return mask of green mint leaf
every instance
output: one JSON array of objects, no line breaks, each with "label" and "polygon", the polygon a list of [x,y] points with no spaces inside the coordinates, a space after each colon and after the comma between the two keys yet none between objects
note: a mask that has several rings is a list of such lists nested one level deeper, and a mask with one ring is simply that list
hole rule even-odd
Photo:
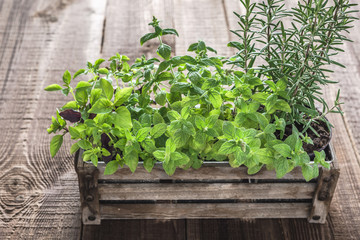
[{"label": "green mint leaf", "polygon": [[90,104],[93,105],[95,104],[97,100],[101,97],[102,91],[101,89],[92,89],[90,95]]},{"label": "green mint leaf", "polygon": [[226,121],[224,121],[223,126],[223,132],[226,138],[232,140],[230,139],[235,139],[235,131],[236,133],[234,125],[230,122]]},{"label": "green mint leaf", "polygon": [[88,112],[90,113],[101,114],[108,113],[112,111],[112,102],[110,100],[103,98],[102,98],[97,101],[96,102]]},{"label": "green mint leaf", "polygon": [[143,164],[144,168],[150,173],[152,170],[156,161],[157,160],[155,160],[152,158],[145,158]]},{"label": "green mint leaf", "polygon": [[288,160],[285,158],[279,158],[274,160],[274,165],[276,172],[276,174],[277,178],[281,178],[288,172],[289,166]]},{"label": "green mint leaf", "polygon": [[219,117],[219,115],[212,115],[208,117],[207,117],[205,121],[206,125],[208,128],[212,128],[216,123]]},{"label": "green mint leaf", "polygon": [[232,153],[236,151],[239,147],[237,146],[235,141],[228,141],[224,143],[223,143],[218,151],[219,154],[227,155]]},{"label": "green mint leaf", "polygon": [[189,64],[193,65],[197,65],[197,61],[192,57],[187,55],[184,56],[183,57],[182,55],[181,60]]},{"label": "green mint leaf", "polygon": [[157,52],[159,56],[166,60],[169,60],[171,55],[171,48],[170,46],[163,43],[164,44],[162,44],[158,47]]},{"label": "green mint leaf", "polygon": [[194,145],[196,146],[194,146],[196,150],[202,151],[206,146],[207,135],[204,133],[200,131],[196,132],[194,139]]},{"label": "green mint leaf", "polygon": [[85,72],[85,69],[80,69],[74,74],[73,79],[74,79]]},{"label": "green mint leaf", "polygon": [[72,154],[76,153],[79,149],[80,148],[77,143],[75,143],[71,146],[70,150],[70,154]]},{"label": "green mint leaf", "polygon": [[157,138],[161,136],[165,133],[167,129],[167,125],[164,123],[160,123],[158,124],[157,124],[151,129],[150,134],[153,138]]},{"label": "green mint leaf", "polygon": [[324,150],[320,152],[316,151],[314,151],[315,156],[314,161],[316,163],[320,163],[325,160],[326,155],[324,151]]},{"label": "green mint leaf", "polygon": [[172,152],[170,155],[171,161],[174,161],[175,165],[178,166],[182,166],[187,164],[190,160],[190,159],[186,154],[178,152]]},{"label": "green mint leaf", "polygon": [[122,106],[118,108],[117,108],[115,113],[112,114],[113,118],[113,124],[117,127],[128,129],[128,128],[132,128],[132,124],[131,115],[129,111],[126,107]]},{"label": "green mint leaf", "polygon": [[175,163],[174,161],[170,161],[166,162],[166,161],[163,163],[163,167],[165,171],[169,176],[173,175],[176,169]]},{"label": "green mint leaf", "polygon": [[116,161],[111,161],[107,163],[104,171],[104,175],[111,175],[115,173],[119,167],[120,164]]},{"label": "green mint leaf", "polygon": [[287,77],[283,77],[277,81],[276,86],[280,91],[285,91],[288,83]]},{"label": "green mint leaf", "polygon": [[94,65],[94,69],[98,69],[100,65],[101,64],[106,61],[104,60],[106,59],[100,59],[96,60]]},{"label": "green mint leaf", "polygon": [[103,148],[101,149],[102,155],[106,157],[111,155],[111,154],[107,149]]},{"label": "green mint leaf", "polygon": [[159,82],[173,79],[173,75],[169,72],[163,72],[159,74],[156,78],[157,81]]},{"label": "green mint leaf", "polygon": [[135,172],[136,169],[138,164],[139,159],[138,157],[138,153],[134,150],[130,152],[125,154],[124,158],[126,165],[130,167],[131,172]]},{"label": "green mint leaf", "polygon": [[198,43],[194,43],[190,45],[187,50],[188,51],[190,52],[198,50],[197,49]]},{"label": "green mint leaf", "polygon": [[88,88],[93,86],[88,82],[82,81],[78,82],[78,83],[75,89],[84,88]]},{"label": "green mint leaf", "polygon": [[185,120],[189,117],[190,113],[190,107],[184,107],[183,109],[182,107],[181,114],[182,119],[186,119]]},{"label": "green mint leaf", "polygon": [[143,127],[150,127],[151,125],[151,116],[149,114],[145,113],[141,115],[139,120]]},{"label": "green mint leaf", "polygon": [[69,131],[72,139],[76,139],[81,138],[80,132],[78,131],[76,127],[73,127],[69,126]]},{"label": "green mint leaf", "polygon": [[296,144],[299,139],[299,136],[298,135],[293,133],[294,134],[292,134],[285,139],[287,140],[283,141],[288,145],[289,145],[291,149],[295,149]]},{"label": "green mint leaf", "polygon": [[220,93],[214,90],[213,91],[209,91],[208,94],[209,100],[212,104],[214,108],[220,108],[222,104],[223,100],[222,102],[222,98],[220,94]]},{"label": "green mint leaf", "polygon": [[97,74],[102,74],[106,75],[109,74],[109,70],[105,68],[100,68],[97,72],[99,73]]},{"label": "green mint leaf", "polygon": [[269,95],[268,93],[261,92],[257,92],[259,93],[255,93],[254,96],[253,94],[251,98],[256,101],[264,105],[265,105],[266,101],[267,103],[267,97],[268,99]]},{"label": "green mint leaf", "polygon": [[165,91],[161,91],[157,93],[155,97],[155,99],[156,103],[162,106],[164,106],[166,103],[166,93]]},{"label": "green mint leaf", "polygon": [[67,85],[69,85],[71,81],[71,75],[69,71],[67,69],[63,75],[63,82]]},{"label": "green mint leaf", "polygon": [[160,26],[156,25],[155,27],[154,25],[155,32],[157,35],[158,36],[162,36],[162,30]]},{"label": "green mint leaf", "polygon": [[155,141],[152,139],[145,139],[145,140],[141,142],[141,146],[143,147],[146,152],[153,153],[155,151],[156,151]]},{"label": "green mint leaf", "polygon": [[304,164],[302,167],[302,173],[306,181],[309,181],[314,178],[318,177],[319,173],[319,169],[318,169],[317,165]]},{"label": "green mint leaf", "polygon": [[77,105],[76,101],[70,101],[66,103],[61,109],[63,110],[70,109],[74,109],[74,110],[79,108],[78,103]]},{"label": "green mint leaf", "polygon": [[50,152],[52,157],[54,157],[57,153],[61,146],[63,142],[63,135],[56,135],[51,139],[50,146]]},{"label": "green mint leaf", "polygon": [[101,87],[104,93],[107,98],[107,99],[111,100],[113,96],[114,91],[113,87],[111,83],[105,79],[101,79],[100,82]]},{"label": "green mint leaf", "polygon": [[207,135],[215,138],[218,137],[219,137],[219,133],[215,130],[211,128],[209,128],[206,132]]},{"label": "green mint leaf", "polygon": [[64,89],[60,86],[61,85],[56,84],[52,84],[48,86],[43,90],[48,91],[56,91]]},{"label": "green mint leaf", "polygon": [[68,87],[61,90],[61,91],[65,96],[69,96],[68,95],[70,91],[70,87]]},{"label": "green mint leaf", "polygon": [[179,113],[173,110],[172,110],[168,112],[167,115],[171,122],[172,121],[179,120],[181,117]]},{"label": "green mint leaf", "polygon": [[81,140],[77,143],[79,146],[81,148],[85,150],[88,150],[92,148],[92,145],[88,140],[84,139],[82,140]]},{"label": "green mint leaf", "polygon": [[258,150],[254,151],[254,158],[259,162],[263,164],[273,164],[274,160],[274,157],[270,149],[264,148],[260,148],[262,149],[256,149]]},{"label": "green mint leaf", "polygon": [[284,112],[291,113],[291,109],[289,104],[284,100],[280,99],[278,99],[273,107],[274,109],[283,111]]},{"label": "green mint leaf", "polygon": [[150,127],[146,127],[144,128],[143,128],[139,130],[138,131],[136,135],[136,140],[139,142],[145,141],[144,140],[147,136],[150,130]]},{"label": "green mint leaf", "polygon": [[153,116],[153,124],[155,125],[159,123],[164,123],[164,120],[162,116],[157,112],[155,112]]},{"label": "green mint leaf", "polygon": [[197,50],[200,51],[205,51],[206,50],[206,46],[205,42],[200,40],[198,43]]},{"label": "green mint leaf", "polygon": [[206,49],[210,51],[215,53],[216,55],[217,53],[217,51],[216,50],[212,48],[207,46]]},{"label": "green mint leaf", "polygon": [[158,68],[155,74],[155,76],[157,76],[163,71],[167,69],[170,65],[170,61],[164,61],[160,63]]},{"label": "green mint leaf", "polygon": [[163,162],[165,159],[165,151],[160,150],[156,150],[158,151],[153,152],[154,157],[159,161]]},{"label": "green mint leaf", "polygon": [[189,140],[190,136],[187,132],[182,129],[180,129],[176,131],[173,137],[173,139],[175,143],[178,148],[182,147],[187,144],[188,140]]},{"label": "green mint leaf", "polygon": [[88,93],[86,88],[78,88],[80,89],[76,89],[75,96],[76,101],[81,105],[85,105],[87,103],[88,99]]},{"label": "green mint leaf", "polygon": [[90,157],[90,159],[94,166],[97,167],[98,163],[98,158],[96,154],[92,154]]},{"label": "green mint leaf", "polygon": [[202,130],[207,126],[204,120],[204,117],[196,115],[195,118],[195,124],[198,129]]},{"label": "green mint leaf", "polygon": [[126,87],[128,88],[117,89],[115,94],[115,98],[114,100],[115,106],[119,106],[126,102],[128,100],[132,93],[133,89],[133,87]]},{"label": "green mint leaf", "polygon": [[264,133],[269,134],[271,134],[275,132],[276,130],[276,126],[274,124],[270,124],[266,126],[264,130]]},{"label": "green mint leaf", "polygon": [[147,33],[149,34],[145,34],[142,38],[141,36],[140,42],[141,46],[146,42],[154,38],[158,37],[159,36],[155,33]]},{"label": "green mint leaf", "polygon": [[263,165],[264,164],[258,164],[249,168],[248,169],[247,173],[250,175],[256,174],[257,173],[262,169]]},{"label": "green mint leaf", "polygon": [[240,148],[239,146],[236,150],[234,155],[235,159],[236,162],[238,166],[240,166],[246,162],[247,158],[246,152],[245,154]]},{"label": "green mint leaf", "polygon": [[162,31],[162,35],[169,35],[167,34],[175,35],[179,37],[178,33],[175,29],[171,29],[167,28],[168,29],[163,29]]},{"label": "green mint leaf", "polygon": [[283,157],[288,158],[286,157],[291,157],[291,149],[289,145],[285,144],[276,144],[278,145],[274,145],[273,147],[275,150],[277,152],[283,156]]}]

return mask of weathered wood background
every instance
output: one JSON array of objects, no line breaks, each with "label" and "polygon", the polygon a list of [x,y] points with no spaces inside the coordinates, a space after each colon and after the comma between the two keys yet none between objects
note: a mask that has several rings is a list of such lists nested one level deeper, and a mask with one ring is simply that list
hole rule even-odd
[{"label": "weathered wood background", "polygon": [[[60,94],[43,92],[44,87],[51,83],[60,82],[63,71],[68,68],[72,73],[85,65],[88,60],[93,61],[100,57],[108,58],[117,51],[133,59],[143,54],[149,56],[155,52],[155,46],[151,42],[143,47],[139,47],[139,38],[150,28],[147,24],[153,15],[161,19],[165,27],[176,27],[181,38],[167,37],[167,43],[171,45],[177,54],[185,54],[188,45],[201,39],[225,55],[232,54],[231,50],[225,47],[227,42],[233,38],[228,29],[236,29],[236,18],[232,15],[233,11],[242,12],[238,0],[133,0],[129,1],[111,0],[0,0],[0,185],[0,239],[78,239],[81,231],[78,185],[73,165],[73,156],[69,156],[70,141],[66,142],[55,159],[51,159],[49,151],[50,136],[45,132],[55,108],[63,105],[66,101]],[[305,220],[278,219],[245,221],[241,220],[183,220],[165,221],[137,220],[113,222],[104,221],[102,226],[97,233],[100,239],[110,239],[108,233],[113,232],[116,239],[333,239],[360,239],[360,159],[358,153],[360,149],[360,34],[360,23],[357,22],[350,36],[356,42],[345,44],[346,53],[340,56],[348,69],[338,69],[332,80],[339,81],[342,94],[341,100],[347,103],[343,107],[346,116],[334,115],[329,117],[336,127],[333,139],[336,154],[339,160],[341,175],[326,225],[311,225]],[[332,86],[326,89],[326,98],[331,101],[335,98],[336,88]]]}]

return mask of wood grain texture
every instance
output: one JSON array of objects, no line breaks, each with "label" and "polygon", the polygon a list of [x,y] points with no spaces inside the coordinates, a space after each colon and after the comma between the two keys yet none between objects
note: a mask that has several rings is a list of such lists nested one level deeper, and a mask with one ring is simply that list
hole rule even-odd
[{"label": "wood grain texture", "polygon": [[22,0],[3,0],[0,5],[1,17],[0,30],[1,34],[0,51],[0,129],[1,133],[0,144],[0,165],[3,170],[0,174],[1,183],[0,192],[0,239],[48,239],[52,238],[63,239],[76,239],[80,234],[80,223],[79,198],[76,177],[72,163],[72,156],[68,155],[70,144],[69,138],[55,159],[51,159],[49,151],[50,137],[45,130],[50,123],[50,116],[55,114],[55,108],[63,105],[66,101],[60,93],[47,93],[43,91],[44,87],[55,82],[61,84],[62,74],[65,69],[69,69],[73,74],[75,69],[86,64],[87,59],[93,61],[100,55],[100,44],[102,33],[93,30],[102,27],[102,21],[106,2],[74,0],[36,0],[32,1]]},{"label": "wood grain texture", "polygon": [[102,220],[103,224],[100,226],[89,226],[91,225],[84,226],[83,231],[82,240],[117,240],[121,239],[128,240],[158,240],[162,239],[167,240],[187,240],[185,221],[183,220]]},{"label": "wood grain texture", "polygon": [[135,183],[131,184],[99,184],[100,200],[210,200],[236,199],[243,200],[270,199],[312,199],[316,188],[316,183],[270,183],[266,184],[234,183],[156,183]]},{"label": "wood grain texture", "polygon": [[[104,204],[100,205],[101,219],[182,219],[187,218],[185,219],[229,218],[272,218],[305,218],[307,217],[311,207],[311,203],[239,203],[210,203],[204,204],[179,203],[175,204]],[[250,208],[253,211],[249,211]]]},{"label": "wood grain texture", "polygon": [[[177,27],[181,37],[167,40],[177,54],[185,54],[188,43],[202,39],[215,48],[222,54],[231,55],[233,51],[223,47],[232,37],[224,27],[233,29],[237,26],[231,11],[242,11],[237,0],[207,0],[204,8],[200,8],[202,1],[196,2],[183,0],[163,1],[138,0],[130,1],[40,0],[0,0],[0,166],[2,170],[0,174],[0,239],[77,239],[80,234],[80,210],[77,180],[72,165],[72,157],[68,155],[69,142],[61,149],[56,159],[51,159],[48,151],[49,137],[45,132],[46,126],[50,123],[49,116],[54,113],[54,106],[60,106],[65,102],[59,94],[48,93],[42,96],[42,89],[56,79],[60,82],[63,71],[68,68],[72,71],[85,65],[86,61],[93,61],[101,55],[106,58],[118,51],[129,55],[133,59],[143,54],[150,56],[150,52],[154,52],[154,42],[140,49],[138,38],[149,28],[148,23],[153,14],[163,20],[166,27]],[[127,239],[143,239],[147,236],[157,239],[176,239],[174,236],[183,236],[178,239],[185,239],[183,232],[185,227],[189,239],[219,239],[223,236],[233,239],[360,239],[360,166],[359,95],[360,84],[358,80],[360,68],[359,63],[360,23],[356,22],[355,27],[350,34],[356,43],[345,43],[347,53],[338,56],[348,65],[347,70],[337,69],[332,79],[340,81],[342,100],[347,103],[343,108],[346,116],[329,116],[335,126],[334,137],[334,146],[339,162],[341,174],[327,221],[325,225],[312,225],[303,220],[282,219],[256,220],[251,222],[236,220],[190,220],[186,221],[182,220],[168,223],[143,220],[107,222],[100,231],[110,239],[108,234],[111,230]],[[328,88],[325,97],[330,100],[334,100],[336,88]],[[168,234],[165,229],[170,229],[174,235]]]},{"label": "wood grain texture", "polygon": [[210,219],[202,220],[191,220],[187,221],[187,226],[188,240],[214,240],[221,239],[238,240],[236,239],[246,240],[259,239],[280,240],[284,239],[281,227],[280,221],[277,219],[247,220],[233,219],[222,219],[218,220]]}]

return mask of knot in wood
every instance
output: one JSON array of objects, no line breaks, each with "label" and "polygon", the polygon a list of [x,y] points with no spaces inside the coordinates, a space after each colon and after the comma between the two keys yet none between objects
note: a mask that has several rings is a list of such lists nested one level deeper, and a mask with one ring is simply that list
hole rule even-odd
[{"label": "knot in wood", "polygon": [[36,192],[35,185],[32,179],[31,173],[21,168],[17,167],[17,168],[12,169],[0,177],[1,184],[0,185],[0,204],[3,208],[0,208],[0,215],[4,214],[5,218],[12,219],[12,216],[16,215],[23,209],[27,207],[32,204],[36,204],[35,201],[39,199],[40,194],[33,194]]}]

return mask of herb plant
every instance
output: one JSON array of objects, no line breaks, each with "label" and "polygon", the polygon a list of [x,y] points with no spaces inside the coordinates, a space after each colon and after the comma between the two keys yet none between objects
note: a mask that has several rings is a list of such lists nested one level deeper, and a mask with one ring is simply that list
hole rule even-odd
[{"label": "herb plant", "polygon": [[[312,127],[311,122],[325,120],[324,115],[337,110],[329,109],[321,96],[319,85],[330,83],[325,74],[324,64],[336,63],[329,58],[340,50],[337,46],[346,39],[340,32],[347,30],[353,18],[349,16],[351,4],[346,1],[334,1],[334,6],[327,7],[327,1],[305,1],[290,11],[283,9],[282,1],[269,0],[258,5],[251,4],[249,0],[241,0],[246,10],[245,16],[238,15],[240,30],[232,31],[240,38],[240,42],[232,42],[228,45],[240,50],[235,56],[228,58],[218,56],[215,50],[202,41],[189,45],[190,55],[172,56],[170,46],[163,42],[162,36],[169,34],[179,36],[175,29],[162,29],[155,16],[150,24],[155,30],[139,39],[141,44],[156,38],[159,43],[156,54],[160,57],[147,59],[143,56],[130,65],[128,57],[118,54],[110,58],[104,68],[105,59],[99,59],[93,64],[88,62],[87,67],[79,70],[72,76],[68,70],[63,75],[63,86],[54,83],[44,89],[48,91],[61,91],[66,97],[70,93],[73,98],[57,111],[48,132],[57,134],[51,139],[50,150],[53,158],[63,143],[63,136],[68,133],[76,141],[71,148],[71,154],[83,148],[83,161],[91,161],[96,167],[100,159],[106,162],[105,174],[112,174],[120,167],[127,165],[133,173],[136,169],[139,161],[143,161],[143,166],[150,172],[156,162],[160,161],[167,174],[172,175],[177,168],[199,168],[204,161],[228,161],[233,168],[246,165],[249,174],[254,174],[264,167],[276,171],[277,177],[281,178],[295,167],[300,166],[307,182],[318,175],[318,165],[330,168],[323,151],[314,151],[315,156],[312,162],[302,144],[312,142],[305,130]],[[292,17],[301,27],[294,23],[290,29],[285,29],[281,17]],[[314,101],[323,102],[325,111],[316,111]],[[75,79],[81,75],[87,77],[88,81],[78,81],[73,89]],[[258,67],[254,65],[259,57],[264,59],[265,63]],[[285,129],[290,126],[292,130],[290,134]],[[262,48],[257,48],[255,43],[262,44]],[[334,107],[338,108],[339,102]]]}]

